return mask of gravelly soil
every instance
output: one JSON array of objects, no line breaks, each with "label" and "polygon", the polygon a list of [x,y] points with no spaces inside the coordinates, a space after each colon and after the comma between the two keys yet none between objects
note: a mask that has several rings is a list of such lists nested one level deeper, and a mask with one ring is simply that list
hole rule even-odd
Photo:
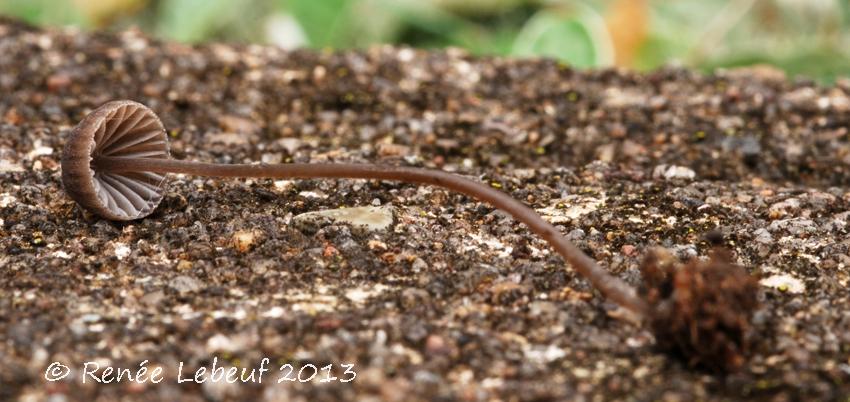
[{"label": "gravelly soil", "polygon": [[[383,47],[354,52],[287,52],[269,47],[217,45],[194,47],[154,41],[134,32],[107,34],[38,30],[0,19],[0,400],[311,400],[567,400],[571,399],[702,400],[751,398],[845,400],[850,392],[850,241],[847,236],[850,217],[850,81],[827,87],[787,79],[766,67],[703,76],[678,68],[643,74],[611,70],[579,72],[552,61],[474,58],[457,51],[424,51]],[[125,224],[106,222],[79,209],[62,191],[58,161],[69,131],[86,113],[106,101],[126,98],[143,102],[159,113],[170,132],[175,158],[223,162],[356,161],[441,168],[491,183],[538,210],[611,272],[637,286],[641,256],[652,246],[664,246],[682,258],[707,255],[706,232],[719,228],[738,262],[760,277],[761,308],[752,320],[760,334],[743,369],[725,375],[702,372],[654,348],[653,336],[596,293],[541,241],[503,214],[473,200],[438,189],[358,180],[317,181],[225,180],[172,176],[165,200],[151,217]],[[315,210],[368,205],[392,206],[394,222],[387,230],[370,231],[336,222],[309,228],[290,224],[293,216]],[[266,356],[273,370],[260,384],[176,382],[181,361],[184,379],[203,366],[257,367]],[[165,371],[162,383],[82,383],[84,362],[136,370],[143,360]],[[344,379],[342,363],[353,363],[357,378],[351,382],[275,383],[287,361],[296,367],[333,364],[333,374]],[[75,370],[64,381],[45,382],[45,369],[55,360]]]}]

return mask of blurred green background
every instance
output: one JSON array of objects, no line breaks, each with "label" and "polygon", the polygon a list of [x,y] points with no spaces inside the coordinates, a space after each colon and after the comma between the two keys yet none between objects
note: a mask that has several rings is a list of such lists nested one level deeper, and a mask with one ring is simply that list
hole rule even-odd
[{"label": "blurred green background", "polygon": [[850,74],[850,0],[423,0],[0,0],[0,14],[11,15],[38,25],[75,25],[87,29],[123,29],[134,25],[155,36],[186,42],[215,41],[269,43],[285,47],[340,48],[365,47],[375,43],[405,44],[425,48],[453,46],[467,49],[474,54],[553,57],[578,67],[621,66],[643,70],[666,64],[679,64],[708,71],[715,68],[768,64],[778,67],[792,76],[803,75],[828,83]]}]

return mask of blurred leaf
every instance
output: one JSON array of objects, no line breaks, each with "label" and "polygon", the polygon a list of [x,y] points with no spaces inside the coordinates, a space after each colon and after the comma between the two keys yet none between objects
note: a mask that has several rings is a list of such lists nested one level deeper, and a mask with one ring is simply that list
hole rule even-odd
[{"label": "blurred leaf", "polygon": [[714,16],[721,10],[726,0],[720,1],[715,0],[697,1],[654,1],[650,10],[649,19],[650,23],[648,35],[645,43],[639,48],[635,61],[635,67],[644,69],[656,67],[674,61],[681,61],[697,43],[704,31],[708,16]]},{"label": "blurred leaf", "polygon": [[278,0],[277,4],[282,10],[295,16],[299,24],[307,34],[311,46],[317,48],[329,47],[334,48],[357,47],[364,46],[374,43],[407,43],[417,46],[424,47],[445,45],[451,40],[449,36],[463,25],[458,18],[440,10],[431,3],[418,0],[331,0],[318,2],[309,0]]},{"label": "blurred leaf", "polygon": [[835,0],[838,4],[841,13],[842,21],[845,26],[850,23],[850,1],[842,0]]},{"label": "blurred leaf", "polygon": [[88,26],[87,21],[69,0],[0,0],[0,14],[12,16],[23,19],[25,21],[33,24],[50,25],[71,25]]},{"label": "blurred leaf", "polygon": [[451,40],[453,46],[458,46],[469,50],[472,54],[483,55],[499,55],[503,56],[511,54],[516,34],[515,28],[510,27],[499,27],[489,30],[476,26],[469,26],[453,34]]},{"label": "blurred leaf", "polygon": [[551,57],[568,62],[575,66],[584,68],[611,64],[613,60],[613,51],[610,38],[601,16],[592,9],[577,3],[574,8],[562,11],[558,10],[543,10],[534,15],[525,25],[519,33],[514,43],[512,54],[518,56],[540,56]]},{"label": "blurred leaf", "polygon": [[355,0],[290,0],[286,2],[288,9],[296,18],[306,34],[311,46],[318,48],[351,46],[356,38],[350,36],[348,26],[351,19],[349,15],[350,6]]},{"label": "blurred leaf", "polygon": [[687,48],[667,37],[656,35],[651,35],[646,38],[638,49],[635,58],[631,67],[640,70],[649,70],[675,61],[683,55]]},{"label": "blurred leaf", "polygon": [[528,5],[521,7],[515,7],[503,12],[472,17],[463,19],[462,26],[451,34],[452,45],[468,49],[471,53],[481,55],[511,55],[517,34],[520,29],[537,11],[537,7]]},{"label": "blurred leaf", "polygon": [[478,16],[503,12],[519,6],[525,3],[532,2],[529,0],[431,0],[430,2],[434,4],[441,9],[463,15]]},{"label": "blurred leaf", "polygon": [[240,3],[227,0],[166,0],[161,3],[157,28],[160,34],[172,39],[185,42],[198,42],[213,35],[213,33],[239,14]]},{"label": "blurred leaf", "polygon": [[360,28],[368,30],[377,23],[374,17],[378,8],[383,11],[382,17],[394,22],[392,27],[384,32],[384,36],[379,39],[383,42],[400,43],[422,47],[440,47],[450,45],[458,45],[457,39],[464,31],[474,35],[471,24],[467,21],[438,7],[433,3],[427,1],[413,0],[368,0],[361,3],[368,4],[373,8],[369,9],[362,8],[356,17],[361,23]]}]

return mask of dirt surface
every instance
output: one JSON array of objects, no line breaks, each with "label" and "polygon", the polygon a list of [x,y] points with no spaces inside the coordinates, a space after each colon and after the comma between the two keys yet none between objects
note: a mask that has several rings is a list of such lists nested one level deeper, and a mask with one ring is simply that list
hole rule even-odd
[{"label": "dirt surface", "polygon": [[[647,400],[792,399],[845,400],[850,392],[850,243],[847,236],[850,218],[850,81],[827,87],[787,79],[766,67],[704,76],[677,68],[642,74],[611,70],[579,72],[552,61],[474,58],[455,50],[430,52],[386,47],[354,52],[287,52],[272,47],[216,45],[194,47],[151,40],[136,32],[108,34],[36,30],[11,21],[0,23],[0,401],[202,400],[331,401],[344,400]],[[317,181],[225,180],[172,176],[165,199],[153,215],[131,223],[111,223],[84,212],[62,193],[58,160],[69,130],[88,112],[106,101],[126,98],[145,103],[159,114],[171,134],[174,158],[221,162],[356,161],[440,168],[472,177],[508,192],[556,223],[564,234],[616,275],[639,287],[641,258],[651,246],[663,246],[681,258],[708,255],[705,233],[718,228],[737,262],[759,277],[760,308],[751,324],[759,330],[750,357],[739,371],[723,375],[700,371],[657,349],[652,335],[598,295],[540,240],[502,213],[468,198],[434,188],[356,180]],[[391,207],[392,225],[371,231],[341,223],[293,225],[294,215],[346,206]],[[270,360],[263,382],[187,381],[199,367],[259,368],[264,357]],[[143,362],[149,373],[162,368],[162,383],[123,380],[104,385],[82,375],[86,363],[97,362],[101,379],[107,366],[137,370]],[[305,377],[328,364],[335,381],[277,382],[288,362]],[[66,379],[48,383],[44,373],[54,361],[73,369]],[[341,383],[347,363],[354,364],[355,380]]]}]

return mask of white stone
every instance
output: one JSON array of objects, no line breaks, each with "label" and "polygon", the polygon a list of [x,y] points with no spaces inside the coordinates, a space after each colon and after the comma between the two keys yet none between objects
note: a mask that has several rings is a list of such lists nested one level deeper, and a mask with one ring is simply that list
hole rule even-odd
[{"label": "white stone", "polygon": [[601,198],[589,197],[582,197],[575,195],[571,195],[555,201],[551,206],[535,210],[545,219],[553,224],[568,223],[575,219],[594,211],[604,204],[606,198],[604,193]]},{"label": "white stone", "polygon": [[270,318],[279,318],[283,316],[285,312],[285,311],[282,307],[278,306],[275,306],[270,309],[262,314],[263,317]]},{"label": "white stone", "polygon": [[20,172],[24,171],[23,167],[8,160],[0,159],[0,173]]},{"label": "white stone", "polygon": [[341,208],[337,209],[307,212],[293,217],[293,223],[301,223],[328,218],[336,222],[340,222],[363,227],[371,231],[384,230],[393,224],[393,208],[389,206],[382,206],[380,207],[371,206],[365,207]]},{"label": "white stone", "polygon": [[64,259],[69,259],[72,257],[67,253],[66,252],[59,250],[61,251],[57,251],[52,254],[53,257]]},{"label": "white stone", "polygon": [[0,208],[5,208],[14,203],[18,200],[13,196],[9,194],[0,194]]},{"label": "white stone", "polygon": [[316,191],[303,191],[298,193],[298,195],[306,198],[312,198],[323,199],[328,198],[328,195],[323,193],[324,192]]},{"label": "white stone", "polygon": [[774,288],[784,292],[799,294],[805,292],[805,286],[802,281],[788,274],[777,274],[760,280],[760,284],[763,286]]},{"label": "white stone", "polygon": [[202,283],[196,279],[185,275],[181,275],[172,279],[169,284],[171,288],[182,294],[196,292],[202,288]]},{"label": "white stone", "polygon": [[367,287],[360,287],[348,290],[345,294],[345,297],[357,305],[364,305],[366,301],[387,291],[390,287],[380,283]]},{"label": "white stone", "polygon": [[662,164],[655,167],[652,174],[653,178],[658,179],[663,178],[667,180],[683,179],[688,180],[692,180],[696,177],[696,173],[691,169],[686,167],[673,165],[666,165]]},{"label": "white stone", "polygon": [[114,253],[116,257],[120,260],[122,260],[128,256],[131,252],[131,250],[126,244],[122,243],[115,243],[114,246]]},{"label": "white stone", "polygon": [[524,351],[525,357],[530,360],[540,363],[550,363],[566,356],[566,352],[562,349],[553,345],[548,345],[546,346],[534,346]]},{"label": "white stone", "polygon": [[27,154],[28,159],[32,159],[38,156],[51,155],[54,151],[52,147],[44,146],[40,140],[36,140],[34,143],[34,149]]}]

